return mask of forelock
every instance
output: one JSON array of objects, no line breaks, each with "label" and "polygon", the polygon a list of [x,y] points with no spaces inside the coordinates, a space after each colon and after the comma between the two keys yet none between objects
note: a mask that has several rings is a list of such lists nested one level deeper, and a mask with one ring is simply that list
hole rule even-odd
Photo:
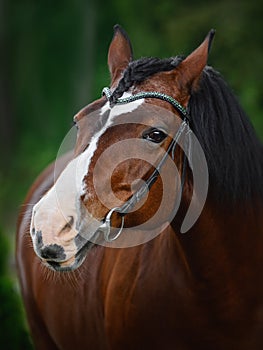
[{"label": "forelock", "polygon": [[183,59],[184,58],[180,56],[169,58],[164,59],[156,58],[143,58],[130,62],[123,74],[123,76],[118,85],[114,91],[111,97],[111,102],[115,103],[118,98],[121,97],[124,92],[129,90],[129,88],[136,84],[143,82],[144,80],[158,72],[170,71],[176,68]]}]

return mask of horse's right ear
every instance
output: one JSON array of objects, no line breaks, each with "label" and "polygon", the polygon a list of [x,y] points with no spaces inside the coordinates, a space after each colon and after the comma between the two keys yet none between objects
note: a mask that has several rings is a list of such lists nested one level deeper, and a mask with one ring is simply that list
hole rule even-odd
[{"label": "horse's right ear", "polygon": [[121,78],[123,72],[127,67],[130,61],[132,61],[132,49],[130,41],[125,31],[118,25],[114,25],[114,35],[108,51],[108,64],[111,75],[111,86],[116,86]]}]

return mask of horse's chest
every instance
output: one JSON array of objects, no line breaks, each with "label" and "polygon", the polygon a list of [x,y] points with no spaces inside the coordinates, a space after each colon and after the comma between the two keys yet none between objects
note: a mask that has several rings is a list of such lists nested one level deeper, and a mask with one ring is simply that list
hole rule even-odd
[{"label": "horse's chest", "polygon": [[140,276],[126,283],[120,278],[108,288],[105,306],[105,316],[106,332],[111,344],[114,344],[115,348],[122,348],[127,347],[132,349],[139,348],[151,348],[162,347],[166,343],[166,349],[174,349],[174,344],[178,344],[180,349],[184,349],[184,339],[187,335],[189,328],[194,323],[191,317],[200,317],[194,314],[194,309],[192,309],[190,314],[189,306],[192,302],[191,297],[187,291],[183,294],[182,290],[178,290],[178,284],[167,276],[160,277],[160,275],[153,273],[146,276]]}]

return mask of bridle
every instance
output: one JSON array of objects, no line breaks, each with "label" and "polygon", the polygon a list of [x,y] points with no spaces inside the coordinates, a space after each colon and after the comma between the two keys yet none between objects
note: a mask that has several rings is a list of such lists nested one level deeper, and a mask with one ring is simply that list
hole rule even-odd
[{"label": "bridle", "polygon": [[[134,207],[149,191],[160,175],[160,171],[170,152],[173,160],[174,160],[176,147],[181,136],[184,134],[189,137],[189,144],[191,137],[190,138],[191,131],[189,124],[189,116],[186,109],[177,101],[170,96],[159,92],[142,92],[123,98],[118,98],[112,105],[111,101],[112,93],[109,88],[105,87],[101,93],[106,96],[112,108],[114,104],[126,104],[140,99],[149,98],[155,98],[160,99],[169,103],[174,107],[179,114],[182,122],[178,130],[172,140],[166,152],[153,172],[140,188],[121,206],[112,208],[107,214],[102,225],[99,227],[98,231],[103,231],[105,241],[111,242],[117,239],[122,232],[124,225],[124,218]],[[121,217],[121,225],[117,233],[112,237],[110,237],[111,229],[111,217],[114,212],[118,213]],[[184,154],[182,173],[181,189],[180,194],[182,195],[184,185],[187,159],[185,152]]]}]

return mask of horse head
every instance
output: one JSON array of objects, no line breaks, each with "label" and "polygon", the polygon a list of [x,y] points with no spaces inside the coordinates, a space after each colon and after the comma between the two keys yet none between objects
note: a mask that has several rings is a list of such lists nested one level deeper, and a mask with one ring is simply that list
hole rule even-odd
[{"label": "horse head", "polygon": [[[108,54],[108,64],[111,76],[111,88],[106,88],[102,97],[81,110],[74,118],[78,131],[74,158],[68,164],[56,181],[54,185],[33,208],[31,224],[31,235],[35,252],[48,266],[58,271],[75,269],[81,264],[90,248],[95,244],[110,245],[112,240],[128,229],[132,230],[123,234],[125,244],[129,246],[149,240],[161,232],[161,228],[172,220],[179,206],[182,191],[191,193],[190,178],[184,172],[187,160],[184,155],[184,143],[190,132],[187,107],[191,94],[197,87],[204,68],[207,63],[208,53],[214,32],[212,30],[201,45],[186,58],[176,57],[169,59],[147,58],[133,61],[132,48],[126,33],[117,25]],[[142,233],[136,241],[135,232]],[[150,236],[144,232],[151,232]]]}]

